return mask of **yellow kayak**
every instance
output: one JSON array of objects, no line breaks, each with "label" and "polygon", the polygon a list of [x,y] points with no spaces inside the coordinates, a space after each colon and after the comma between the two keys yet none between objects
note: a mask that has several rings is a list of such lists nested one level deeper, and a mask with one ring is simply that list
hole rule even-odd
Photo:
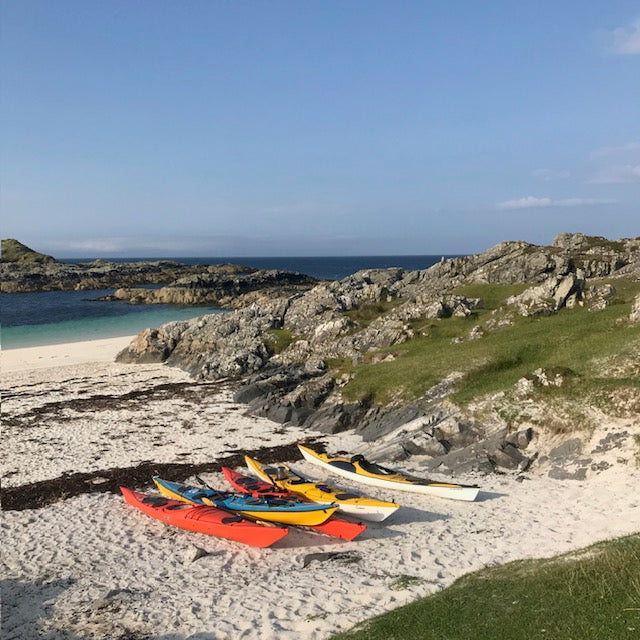
[{"label": "yellow kayak", "polygon": [[325,522],[337,509],[337,505],[329,504],[326,500],[321,504],[311,504],[293,499],[287,499],[268,497],[256,497],[246,494],[236,494],[229,492],[222,492],[207,488],[195,487],[165,480],[154,475],[153,480],[160,492],[166,497],[196,504],[216,507],[263,522],[271,522],[301,526],[316,526]]},{"label": "yellow kayak", "polygon": [[454,483],[440,482],[422,478],[417,478],[370,462],[360,455],[349,458],[329,455],[317,452],[302,445],[297,445],[306,460],[344,477],[366,484],[393,490],[402,490],[416,492],[444,498],[466,501],[474,501],[479,491],[479,487],[475,485],[465,485]]},{"label": "yellow kayak", "polygon": [[265,465],[245,455],[246,465],[262,479],[284,490],[297,494],[308,500],[318,503],[330,502],[338,505],[339,511],[365,520],[379,522],[384,520],[392,514],[401,506],[397,503],[384,501],[345,491],[337,487],[321,483],[314,482],[303,477],[285,464]]}]

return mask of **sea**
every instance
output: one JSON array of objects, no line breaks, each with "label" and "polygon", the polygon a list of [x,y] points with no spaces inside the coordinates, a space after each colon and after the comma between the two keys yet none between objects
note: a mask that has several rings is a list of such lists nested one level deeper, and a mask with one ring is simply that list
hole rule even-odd
[{"label": "sea", "polygon": [[[211,313],[225,313],[225,309],[208,306],[201,307],[172,305],[131,305],[123,301],[101,301],[97,299],[113,293],[114,289],[0,294],[1,345],[3,349],[10,349],[133,335],[148,327],[156,327],[171,321],[185,320]],[[442,259],[440,255],[403,255],[397,256],[297,257],[212,257],[166,258],[190,265],[199,264],[208,265],[226,263],[241,264],[261,269],[277,269],[300,272],[323,280],[340,280],[362,269],[399,267],[409,270],[425,269]],[[156,260],[161,258],[146,257],[142,258],[106,258],[115,262],[126,262]],[[62,260],[71,263],[91,262],[92,259]],[[155,285],[141,285],[151,289]]]}]

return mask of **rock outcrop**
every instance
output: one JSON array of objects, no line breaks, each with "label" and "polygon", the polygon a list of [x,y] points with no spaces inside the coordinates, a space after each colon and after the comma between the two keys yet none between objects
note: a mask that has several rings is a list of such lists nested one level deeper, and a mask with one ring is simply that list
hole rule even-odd
[{"label": "rock outcrop", "polygon": [[51,256],[37,252],[18,241],[14,239],[2,239],[1,244],[1,254],[0,261],[4,263],[14,262],[24,265],[29,265],[55,263],[55,259]]},{"label": "rock outcrop", "polygon": [[[125,300],[133,304],[170,304],[193,305],[214,305],[226,307],[243,307],[255,301],[263,301],[279,297],[289,297],[309,289],[317,283],[316,279],[300,273],[276,270],[260,270],[249,273],[237,273],[231,274],[206,272],[187,276],[159,289],[131,288],[118,288],[110,299]],[[254,293],[253,301],[249,298]]]},{"label": "rock outcrop", "polygon": [[27,292],[104,289],[151,284],[159,284],[173,282],[185,276],[237,274],[243,274],[255,271],[255,269],[242,265],[186,265],[175,261],[167,260],[140,262],[113,262],[98,260],[88,263],[75,264],[52,261],[31,262],[3,260],[0,266],[0,291],[4,293]]},{"label": "rock outcrop", "polygon": [[578,274],[570,273],[564,276],[558,275],[551,276],[541,284],[527,289],[523,293],[508,298],[505,304],[514,306],[520,315],[534,317],[548,315],[556,312],[563,307],[571,307],[578,303],[582,303],[585,286],[585,281],[582,273],[579,269]]},{"label": "rock outcrop", "polygon": [[[457,377],[453,373],[412,403],[392,402],[385,407],[367,398],[350,402],[341,393],[351,374],[331,371],[332,362],[376,362],[397,357],[391,349],[418,336],[429,336],[430,327],[445,317],[471,318],[468,331],[451,341],[478,340],[513,323],[516,316],[543,317],[578,304],[597,311],[615,299],[616,287],[608,282],[594,281],[593,275],[613,277],[640,260],[640,239],[615,241],[563,233],[547,248],[520,242],[504,242],[480,255],[443,260],[427,270],[408,272],[401,269],[363,270],[338,282],[322,282],[309,289],[309,282],[289,282],[283,286],[284,296],[273,293],[224,316],[208,316],[183,323],[174,323],[143,335],[118,357],[122,361],[160,360],[182,368],[201,378],[237,377],[243,379],[235,398],[256,415],[329,433],[355,428],[371,445],[366,452],[378,458],[395,460],[414,454],[431,456],[430,469],[525,470],[537,454],[530,449],[531,431],[515,436],[504,418],[476,421],[447,401]],[[203,291],[215,292],[218,302],[224,295],[241,305],[246,292],[234,277],[233,289],[226,289],[212,278],[186,280],[151,294],[161,301],[174,300],[172,290],[180,290],[181,300],[202,300]],[[507,299],[505,305],[486,315],[482,325],[472,324],[484,301],[457,293],[457,287],[478,284],[530,285],[523,291]],[[567,372],[536,369],[522,385],[554,386]],[[276,351],[274,347],[274,329],[288,335],[285,347]],[[631,317],[640,314],[637,302]],[[291,293],[288,286],[301,288]]]}]

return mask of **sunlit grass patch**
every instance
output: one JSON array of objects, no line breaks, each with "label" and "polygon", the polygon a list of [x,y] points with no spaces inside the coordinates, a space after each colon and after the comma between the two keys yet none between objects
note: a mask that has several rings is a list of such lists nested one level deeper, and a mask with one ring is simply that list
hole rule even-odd
[{"label": "sunlit grass patch", "polygon": [[629,640],[640,636],[640,534],[603,542],[585,549],[549,559],[520,561],[482,570],[459,579],[448,589],[370,620],[351,631],[334,636],[335,640],[464,640],[472,638],[499,640],[525,639],[530,640]]},{"label": "sunlit grass patch", "polygon": [[[475,325],[481,326],[493,316],[490,307],[498,303],[517,286],[473,285],[468,292],[482,297],[482,287],[488,287],[490,304],[488,309],[479,310],[475,318],[454,318],[423,321],[423,334],[398,346],[382,351],[396,355],[395,360],[361,365],[351,369],[355,375],[343,391],[346,398],[352,400],[371,398],[384,404],[392,398],[407,400],[417,397],[455,371],[465,372],[450,399],[462,405],[485,394],[505,390],[522,377],[539,368],[561,368],[571,370],[586,390],[602,384],[602,375],[596,372],[596,362],[603,357],[624,358],[632,345],[640,343],[640,324],[632,325],[624,321],[630,310],[630,302],[613,305],[600,311],[589,311],[584,308],[565,309],[549,317],[537,318],[516,318],[513,324],[496,331],[489,331],[479,340],[469,340],[469,333]],[[629,292],[640,290],[640,283],[634,283]]]}]

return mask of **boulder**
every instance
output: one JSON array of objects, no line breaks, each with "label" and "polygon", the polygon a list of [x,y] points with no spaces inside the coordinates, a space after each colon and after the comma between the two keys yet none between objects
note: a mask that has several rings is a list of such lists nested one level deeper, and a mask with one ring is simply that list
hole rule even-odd
[{"label": "boulder", "polygon": [[563,276],[555,275],[551,276],[541,284],[527,289],[520,294],[508,298],[504,304],[514,306],[520,315],[533,317],[550,315],[566,305],[568,299],[573,298],[574,302],[582,299],[585,284],[583,279],[572,273]]},{"label": "boulder", "polygon": [[613,300],[617,291],[614,286],[610,284],[602,284],[588,287],[585,293],[585,300],[588,309],[594,311],[601,310],[607,307]]}]

